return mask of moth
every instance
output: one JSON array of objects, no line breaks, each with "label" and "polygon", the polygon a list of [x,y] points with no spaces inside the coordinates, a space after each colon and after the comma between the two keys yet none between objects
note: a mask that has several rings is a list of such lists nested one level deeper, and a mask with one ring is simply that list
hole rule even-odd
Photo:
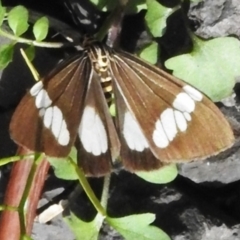
[{"label": "moth", "polygon": [[[150,171],[161,167],[166,164],[191,161],[205,158],[216,154],[230,147],[234,141],[233,133],[227,120],[211,100],[193,87],[133,55],[123,51],[114,49],[96,42],[86,45],[83,51],[79,51],[73,56],[59,64],[51,73],[36,83],[22,99],[13,116],[10,125],[10,133],[13,140],[18,144],[36,152],[43,152],[48,156],[65,157],[69,154],[71,147],[75,146],[78,152],[78,164],[88,176],[101,176],[111,171],[113,161],[120,160],[125,168],[132,172],[143,170]],[[111,117],[109,110],[109,104],[114,101],[116,108],[116,117]]]}]

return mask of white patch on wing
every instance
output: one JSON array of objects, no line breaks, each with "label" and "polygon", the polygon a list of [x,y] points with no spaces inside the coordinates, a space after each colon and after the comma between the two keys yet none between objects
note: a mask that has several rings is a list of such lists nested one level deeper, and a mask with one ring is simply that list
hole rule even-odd
[{"label": "white patch on wing", "polygon": [[124,116],[123,131],[123,135],[129,148],[132,150],[139,151],[137,152],[142,152],[144,149],[149,147],[148,143],[145,137],[142,132],[140,127],[138,123],[129,111],[127,111]]},{"label": "white patch on wing", "polygon": [[179,112],[181,111],[174,110],[175,119],[178,129],[182,132],[186,131],[187,127],[187,121],[184,116],[183,113]]},{"label": "white patch on wing", "polygon": [[44,110],[43,117],[42,115],[43,119],[44,126],[50,130],[60,145],[64,146],[68,145],[68,144],[70,140],[70,134],[67,128],[67,126],[65,120],[63,119],[63,115],[60,109],[56,106],[53,107],[49,107],[45,110],[43,107],[41,110]]},{"label": "white patch on wing", "polygon": [[43,123],[46,128],[50,130],[60,145],[65,146],[69,144],[70,140],[70,134],[67,128],[67,125],[63,115],[60,109],[56,106],[50,106],[52,105],[52,101],[49,96],[47,92],[43,87],[43,85],[42,81],[39,81],[31,88],[30,93],[34,98],[35,96],[35,105],[38,110],[39,108],[39,116],[43,119]]},{"label": "white patch on wing", "polygon": [[64,120],[63,119],[62,123],[59,136],[58,137],[58,141],[60,145],[64,146],[68,145],[68,144],[70,141],[70,136],[69,132],[67,128],[66,121]]},{"label": "white patch on wing", "polygon": [[42,81],[38,81],[30,90],[30,94],[33,96],[36,96],[43,87],[43,85]]},{"label": "white patch on wing", "polygon": [[191,119],[192,119],[190,114],[186,112],[183,113],[183,114],[185,118],[187,121],[191,121]]},{"label": "white patch on wing", "polygon": [[91,153],[95,156],[99,156],[101,154],[106,152],[108,148],[108,143],[107,134],[105,128],[101,119],[98,114],[93,107],[91,107],[87,106],[84,110],[80,126],[78,132],[81,141],[84,148],[87,152]]},{"label": "white patch on wing", "polygon": [[202,93],[190,86],[188,85],[183,87],[183,91],[177,94],[172,104],[173,108],[168,108],[163,111],[160,116],[157,120],[155,124],[155,128],[152,135],[153,141],[157,147],[162,148],[166,148],[170,143],[176,137],[178,132],[183,132],[187,130],[188,124],[192,119],[191,113],[193,113],[195,109],[196,105],[195,101],[202,101],[203,97]]},{"label": "white patch on wing", "polygon": [[183,89],[193,100],[197,101],[201,101],[203,98],[203,97],[202,93],[197,90],[194,88],[188,85],[187,85],[183,87]]},{"label": "white patch on wing", "polygon": [[186,112],[190,113],[194,111],[195,107],[195,103],[194,100],[186,93],[182,92],[178,94],[173,102],[173,107],[178,110],[182,112]]},{"label": "white patch on wing", "polygon": [[169,145],[169,141],[167,136],[164,130],[161,122],[160,119],[158,119],[155,124],[155,129],[153,133],[153,140],[157,147],[161,148],[165,148]]},{"label": "white patch on wing", "polygon": [[46,111],[44,108],[43,111],[44,109],[43,121],[44,125],[46,128],[50,128],[51,124],[52,124],[53,114],[53,108],[51,107],[47,108]]},{"label": "white patch on wing", "polygon": [[38,109],[42,108],[46,108],[50,106],[52,103],[52,101],[49,96],[47,92],[45,91],[47,90],[41,89],[37,94],[35,100],[35,104]]},{"label": "white patch on wing", "polygon": [[175,137],[177,133],[177,128],[174,115],[173,110],[172,108],[168,108],[161,114],[160,118],[162,125],[164,131],[169,141],[172,141]]},{"label": "white patch on wing", "polygon": [[44,117],[44,115],[46,111],[47,110],[43,108],[39,110],[39,115],[40,117]]},{"label": "white patch on wing", "polygon": [[53,108],[52,106],[52,119],[51,130],[54,136],[58,139],[59,135],[60,135],[61,127],[63,120],[63,116],[61,111],[58,107],[54,106]]}]

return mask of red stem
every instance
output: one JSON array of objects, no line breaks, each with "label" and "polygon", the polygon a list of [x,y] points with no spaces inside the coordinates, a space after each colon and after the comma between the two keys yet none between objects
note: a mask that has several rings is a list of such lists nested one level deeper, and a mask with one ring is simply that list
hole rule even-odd
[{"label": "red stem", "polygon": [[[4,202],[4,206],[18,207],[22,197],[26,184],[28,180],[29,173],[33,164],[33,159],[27,158],[22,160],[14,163],[5,195]],[[24,210],[27,212],[26,217],[26,234],[31,235],[32,228],[37,206],[40,196],[46,177],[49,168],[49,164],[47,160],[43,159],[39,164],[37,168],[31,188],[29,193],[27,207],[28,208]],[[19,215],[17,211],[7,210],[3,210],[0,220],[0,239],[4,239],[19,240],[21,235],[20,230],[20,226]],[[29,150],[23,148],[19,148],[18,154],[23,155],[29,154]]]}]

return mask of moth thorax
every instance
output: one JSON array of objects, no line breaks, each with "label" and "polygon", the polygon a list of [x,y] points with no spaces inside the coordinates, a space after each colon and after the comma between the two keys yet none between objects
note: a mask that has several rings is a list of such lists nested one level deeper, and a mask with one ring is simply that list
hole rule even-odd
[{"label": "moth thorax", "polygon": [[102,88],[104,92],[105,97],[109,105],[110,104],[112,103],[112,77],[110,69],[110,64],[109,57],[107,51],[104,50],[106,49],[99,47],[93,47],[90,52],[90,57],[92,61],[93,67],[98,76],[99,76]]},{"label": "moth thorax", "polygon": [[101,72],[98,74],[100,78],[102,88],[104,92],[105,97],[108,103],[111,104],[112,100],[112,89],[113,91],[112,84],[112,79],[109,69],[105,72]]}]

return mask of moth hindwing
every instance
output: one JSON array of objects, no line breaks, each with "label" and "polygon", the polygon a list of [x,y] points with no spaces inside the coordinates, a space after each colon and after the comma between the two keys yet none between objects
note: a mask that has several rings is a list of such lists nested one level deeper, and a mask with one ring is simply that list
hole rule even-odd
[{"label": "moth hindwing", "polygon": [[[191,86],[163,71],[126,52],[114,50],[100,44],[94,44],[86,47],[86,49],[60,64],[48,75],[33,86],[20,103],[13,116],[10,126],[11,136],[15,142],[34,151],[43,152],[48,156],[62,157],[67,156],[73,144],[77,147],[79,164],[88,175],[101,176],[111,171],[111,162],[120,157],[126,169],[132,171],[145,170],[150,171],[171,162],[181,162],[202,159],[220,152],[229,147],[233,144],[234,138],[230,125],[216,106],[203,94]],[[112,100],[112,92],[116,106],[116,118],[111,118],[108,107]]]}]

